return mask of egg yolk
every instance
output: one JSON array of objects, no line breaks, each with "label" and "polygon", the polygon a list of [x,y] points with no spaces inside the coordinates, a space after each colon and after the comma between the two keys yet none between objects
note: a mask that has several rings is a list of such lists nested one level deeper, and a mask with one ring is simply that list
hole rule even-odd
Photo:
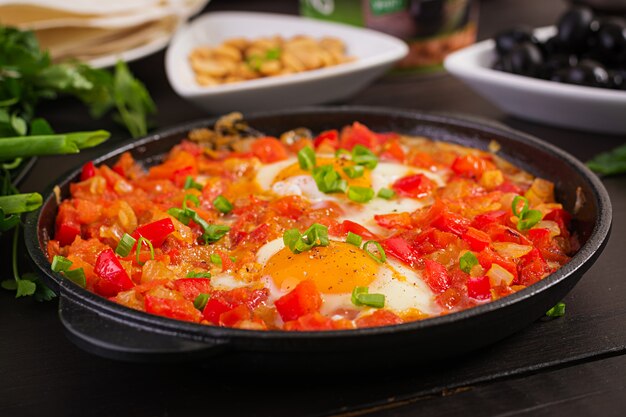
[{"label": "egg yolk", "polygon": [[[332,165],[336,172],[340,175],[342,179],[346,180],[349,186],[371,187],[371,174],[369,169],[365,168],[364,174],[360,177],[356,178],[349,178],[347,174],[343,171],[343,168],[356,165],[352,161],[340,158],[317,158],[317,166],[328,165]],[[298,163],[289,166],[280,171],[275,177],[274,182],[278,182],[294,176],[305,175],[311,175],[310,171],[303,170]]]},{"label": "egg yolk", "polygon": [[376,279],[380,265],[361,249],[344,242],[336,242],[332,241],[329,246],[312,248],[311,250],[296,255],[288,248],[284,248],[271,257],[267,262],[262,273],[271,277],[275,285],[283,291],[288,291],[292,289],[301,281],[307,279],[312,279],[321,293],[332,294],[351,293],[356,286],[367,286]]}]

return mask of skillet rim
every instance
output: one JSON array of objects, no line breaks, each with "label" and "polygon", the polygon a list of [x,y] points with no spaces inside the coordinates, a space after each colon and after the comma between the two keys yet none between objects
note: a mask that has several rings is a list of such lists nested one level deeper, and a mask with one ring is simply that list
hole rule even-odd
[{"label": "skillet rim", "polygon": [[[227,345],[235,340],[251,339],[256,340],[326,339],[380,336],[401,333],[412,333],[431,328],[441,327],[496,311],[529,299],[539,293],[546,291],[574,275],[577,270],[591,265],[587,265],[607,241],[612,221],[612,210],[609,195],[599,178],[577,159],[562,149],[529,135],[498,123],[469,116],[381,107],[347,106],[317,106],[286,110],[255,112],[244,115],[246,120],[271,117],[284,117],[334,113],[355,113],[394,118],[410,119],[416,123],[425,122],[433,123],[442,127],[461,128],[503,136],[516,142],[525,142],[534,148],[556,157],[564,162],[590,186],[597,209],[598,216],[587,241],[567,264],[540,281],[522,290],[500,299],[454,313],[396,325],[344,330],[291,332],[276,330],[250,330],[203,325],[166,318],[135,310],[110,301],[63,278],[49,269],[49,263],[40,245],[39,230],[42,209],[54,198],[53,187],[70,182],[81,171],[79,166],[63,174],[49,185],[44,192],[44,202],[41,208],[27,215],[25,223],[25,239],[29,254],[41,273],[58,285],[60,291],[72,301],[91,311],[128,326],[198,341],[211,342],[218,340],[225,341]],[[212,126],[219,116],[184,123],[161,130],[136,140],[130,139],[106,149],[92,161],[97,164],[131,150],[178,135],[183,134],[195,128]]]}]

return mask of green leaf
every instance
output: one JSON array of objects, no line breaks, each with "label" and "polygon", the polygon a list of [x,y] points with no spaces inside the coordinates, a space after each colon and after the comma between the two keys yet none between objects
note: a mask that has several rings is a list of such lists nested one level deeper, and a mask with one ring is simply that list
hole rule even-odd
[{"label": "green leaf", "polygon": [[3,280],[0,284],[0,286],[6,290],[14,291],[17,289],[17,285],[16,281],[11,279],[6,279],[8,280]]},{"label": "green leaf", "polygon": [[133,137],[138,137],[147,134],[147,123],[146,118],[148,114],[152,114],[156,112],[156,107],[145,87],[141,82],[133,77],[124,61],[118,61],[115,70],[113,90],[113,96],[120,118]]},{"label": "green leaf", "polygon": [[546,316],[554,318],[561,317],[565,315],[565,310],[566,306],[564,302],[560,302],[546,312]]},{"label": "green leaf", "polygon": [[13,129],[18,135],[22,136],[26,135],[27,131],[27,125],[24,119],[20,117],[19,117],[15,114],[13,114],[11,118],[11,125]]},{"label": "green leaf", "polygon": [[17,287],[16,298],[25,296],[29,296],[34,294],[36,290],[36,284],[29,280],[21,279],[15,282],[17,282]]},{"label": "green leaf", "polygon": [[54,131],[46,120],[41,118],[36,118],[31,122],[30,131],[30,135],[36,136],[49,135],[53,135]]},{"label": "green leaf", "polygon": [[604,175],[614,175],[626,173],[626,144],[618,147],[609,152],[602,153],[594,157],[594,158],[587,162],[587,166],[596,173]]}]

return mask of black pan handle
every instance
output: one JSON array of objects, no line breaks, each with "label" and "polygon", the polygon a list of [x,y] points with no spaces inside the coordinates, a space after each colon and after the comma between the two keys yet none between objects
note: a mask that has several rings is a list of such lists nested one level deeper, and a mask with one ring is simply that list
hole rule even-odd
[{"label": "black pan handle", "polygon": [[194,341],[175,336],[139,328],[102,315],[72,299],[61,286],[59,297],[59,316],[68,337],[73,342],[86,351],[105,357],[118,360],[138,362],[172,362],[189,361],[214,356],[224,351],[226,346],[226,341],[217,340],[213,342]]}]

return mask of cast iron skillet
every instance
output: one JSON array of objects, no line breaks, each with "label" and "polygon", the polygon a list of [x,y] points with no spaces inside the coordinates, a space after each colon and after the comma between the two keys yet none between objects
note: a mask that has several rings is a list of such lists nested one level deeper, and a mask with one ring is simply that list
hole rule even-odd
[{"label": "cast iron skillet", "polygon": [[[120,360],[145,361],[195,360],[210,366],[217,364],[233,369],[264,369],[293,371],[354,369],[354,364],[365,363],[388,369],[470,351],[497,341],[521,329],[540,317],[567,294],[597,258],[605,245],[611,226],[611,204],[607,193],[601,182],[582,164],[564,151],[525,134],[497,125],[439,115],[387,109],[356,107],[325,107],[247,115],[246,118],[253,127],[263,132],[276,135],[289,129],[305,126],[317,132],[360,121],[375,131],[395,131],[485,149],[492,139],[502,145],[499,154],[518,166],[555,183],[557,197],[571,213],[576,199],[576,190],[579,186],[586,201],[572,224],[582,243],[581,249],[563,268],[529,288],[491,303],[450,315],[394,326],[344,331],[306,332],[255,331],[207,326],[172,320],[136,311],[114,303],[94,294],[51,272],[46,255],[46,243],[53,233],[57,204],[52,187],[59,184],[63,198],[67,196],[70,182],[77,180],[81,169],[77,169],[52,184],[39,211],[28,215],[26,222],[26,241],[29,253],[42,273],[42,279],[59,294],[59,315],[70,339],[82,348],[99,355]],[[191,129],[212,126],[214,119],[179,126],[121,146],[95,160],[96,164],[113,164],[122,152],[130,151],[136,159],[154,163]]]}]

